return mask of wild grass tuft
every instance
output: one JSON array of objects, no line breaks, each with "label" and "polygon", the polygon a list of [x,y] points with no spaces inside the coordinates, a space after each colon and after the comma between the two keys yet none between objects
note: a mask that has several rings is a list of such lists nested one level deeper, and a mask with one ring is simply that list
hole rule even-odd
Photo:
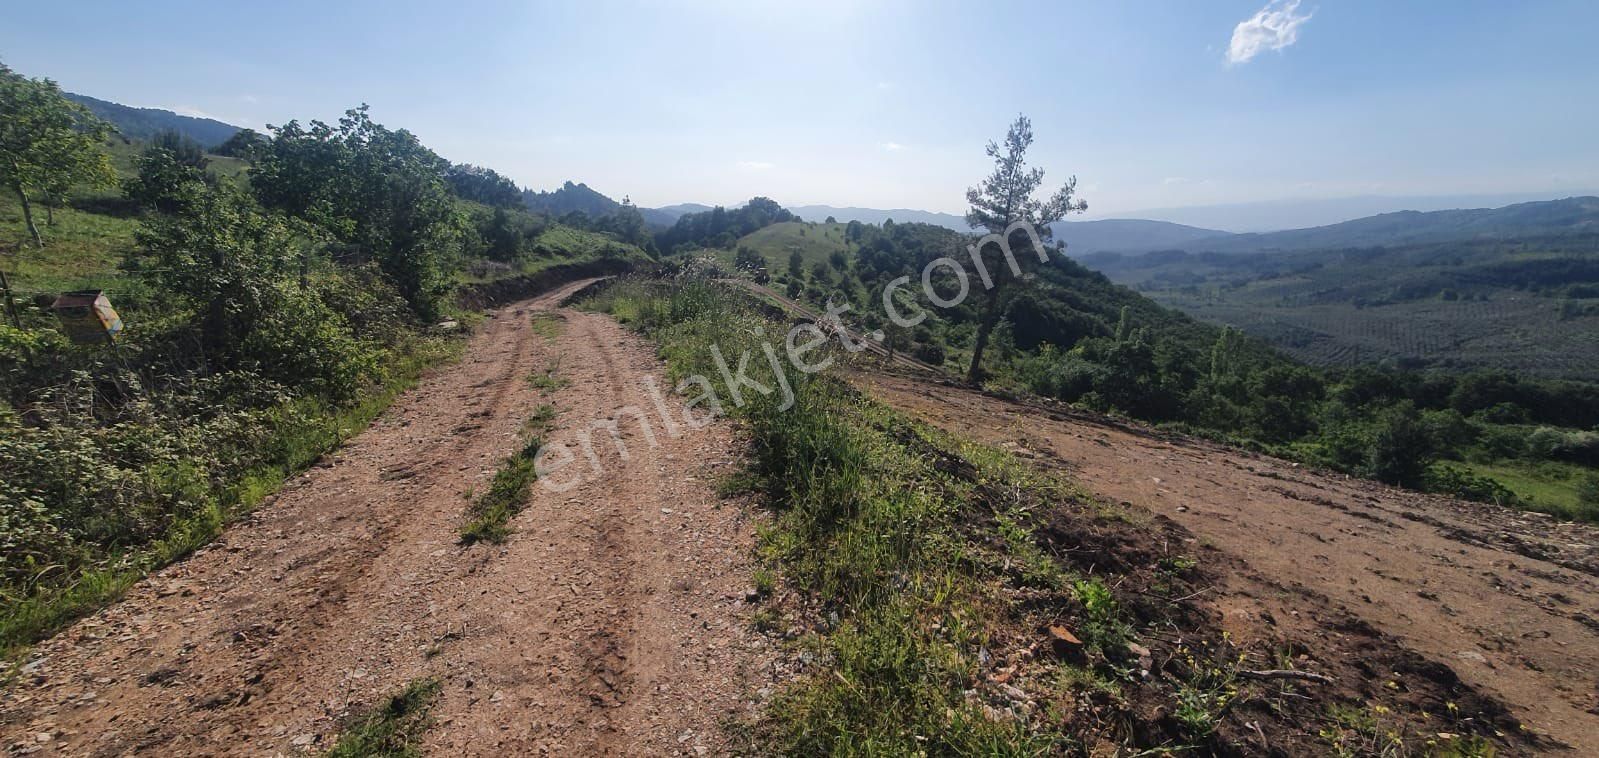
[{"label": "wild grass tuft", "polygon": [[436,680],[424,679],[412,683],[399,693],[391,697],[380,707],[360,717],[346,727],[333,747],[328,753],[329,758],[366,758],[370,757],[403,758],[420,755],[418,744],[422,735],[432,722],[429,713],[441,687]]},{"label": "wild grass tuft", "polygon": [[532,484],[536,481],[535,460],[541,441],[535,438],[526,442],[521,449],[507,458],[496,472],[487,491],[473,500],[467,511],[467,522],[460,531],[461,543],[470,544],[481,541],[501,542],[509,534],[508,521],[525,507]]}]

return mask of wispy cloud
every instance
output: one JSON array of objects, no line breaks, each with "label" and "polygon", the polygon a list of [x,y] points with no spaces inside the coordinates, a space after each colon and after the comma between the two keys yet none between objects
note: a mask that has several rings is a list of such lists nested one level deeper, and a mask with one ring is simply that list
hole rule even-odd
[{"label": "wispy cloud", "polygon": [[1301,15],[1298,11],[1300,0],[1272,0],[1252,17],[1236,24],[1226,56],[1229,64],[1241,64],[1247,62],[1263,51],[1281,50],[1295,43],[1301,26],[1311,18],[1309,11]]},{"label": "wispy cloud", "polygon": [[890,141],[882,144],[883,149],[892,152],[904,150],[906,146],[899,143]]},{"label": "wispy cloud", "polygon": [[185,105],[178,105],[168,109],[179,115],[197,118],[212,119],[220,120],[217,116],[194,107]]},{"label": "wispy cloud", "polygon": [[739,169],[747,171],[761,171],[768,170],[774,167],[773,163],[762,161],[752,161],[747,160],[740,161],[736,164]]}]

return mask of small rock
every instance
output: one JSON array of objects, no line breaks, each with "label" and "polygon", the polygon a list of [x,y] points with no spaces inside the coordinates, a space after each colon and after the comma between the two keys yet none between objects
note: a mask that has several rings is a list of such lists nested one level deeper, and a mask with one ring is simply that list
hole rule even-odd
[{"label": "small rock", "polygon": [[296,736],[291,741],[291,745],[298,747],[310,746],[316,739],[316,735],[308,733]]}]

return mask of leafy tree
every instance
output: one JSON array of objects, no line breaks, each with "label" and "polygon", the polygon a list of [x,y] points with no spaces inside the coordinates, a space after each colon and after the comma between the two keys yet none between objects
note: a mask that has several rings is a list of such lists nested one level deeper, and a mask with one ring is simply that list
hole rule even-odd
[{"label": "leafy tree", "polygon": [[114,182],[115,175],[102,144],[112,130],[110,125],[92,116],[86,108],[65,98],[56,83],[48,79],[29,79],[0,63],[0,182],[10,188],[19,199],[27,232],[36,246],[43,247],[43,239],[33,219],[30,193],[40,193],[52,202],[63,201],[68,188],[78,185],[106,186]]},{"label": "leafy tree", "polygon": [[[1043,201],[1034,197],[1044,180],[1044,169],[1026,167],[1026,152],[1034,140],[1029,118],[1019,115],[1009,129],[1003,145],[990,141],[985,152],[995,163],[994,171],[979,186],[968,189],[967,198],[971,206],[965,218],[969,224],[997,235],[1010,235],[1014,224],[1029,223],[1046,243],[1051,237],[1050,225],[1070,213],[1086,210],[1086,202],[1074,197],[1076,178],[1072,177],[1052,195]],[[982,379],[982,359],[993,329],[1003,314],[1005,302],[1019,279],[997,245],[986,245],[981,252],[983,263],[992,280],[980,317],[967,380],[975,384]],[[1014,256],[1018,268],[1024,271],[1037,267],[1037,250]],[[885,222],[885,232],[891,227]]]},{"label": "leafy tree", "polygon": [[257,152],[265,148],[270,140],[267,136],[249,128],[243,128],[236,132],[225,141],[216,147],[213,152],[217,155],[241,159],[249,161],[254,159]]},{"label": "leafy tree", "polygon": [[843,251],[836,250],[829,254],[829,264],[836,270],[840,272],[844,272],[848,265],[848,261],[847,257]]},{"label": "leafy tree", "polygon": [[341,242],[371,256],[419,316],[428,320],[436,314],[439,301],[449,286],[445,262],[459,249],[461,225],[444,176],[449,164],[422,144],[407,130],[390,130],[372,120],[365,105],[347,112],[335,127],[316,120],[305,127],[294,121],[274,129],[274,138],[252,168],[251,185],[262,204],[314,223],[331,232]]},{"label": "leafy tree", "polygon": [[615,234],[622,241],[642,247],[647,246],[651,241],[644,218],[638,208],[631,202],[630,197],[625,196],[617,210],[601,218],[598,226],[600,230]]},{"label": "leafy tree", "polygon": [[796,280],[803,278],[804,274],[803,266],[804,260],[802,253],[796,250],[791,253],[788,259],[788,272],[791,279]]},{"label": "leafy tree", "polygon": [[1407,399],[1380,414],[1367,454],[1365,475],[1382,481],[1410,488],[1419,488],[1423,485],[1426,472],[1434,457],[1432,442],[1418,412],[1412,403]]},{"label": "leafy tree", "polygon": [[147,150],[164,150],[170,153],[178,163],[196,169],[203,170],[210,164],[202,145],[193,139],[175,130],[163,130],[154,136]]},{"label": "leafy tree", "polygon": [[[175,295],[199,314],[203,343],[209,356],[229,356],[271,307],[272,281],[289,275],[295,259],[287,226],[257,211],[252,200],[237,189],[190,180],[175,185],[174,212],[147,217],[136,234],[140,247],[126,266],[146,269],[151,283]],[[170,153],[158,149],[150,157],[170,162]]]},{"label": "leafy tree", "polygon": [[1583,510],[1588,516],[1589,520],[1599,520],[1599,473],[1590,472],[1584,476],[1578,487],[1578,500]]},{"label": "leafy tree", "polygon": [[[153,144],[142,153],[137,165],[138,173],[123,183],[124,195],[135,202],[145,211],[173,214],[181,212],[198,197],[199,188],[192,185],[207,183],[209,176],[204,172],[205,160],[203,153],[181,152],[186,147],[180,139],[168,142],[178,148],[168,147],[159,142]],[[188,145],[198,150],[198,145],[189,139]]]},{"label": "leafy tree", "polygon": [[516,257],[519,251],[522,238],[520,231],[514,224],[507,210],[502,207],[496,207],[486,229],[482,230],[481,235],[487,245],[486,255],[494,260],[509,261]]},{"label": "leafy tree", "polygon": [[456,164],[449,167],[445,173],[445,178],[456,195],[463,198],[495,207],[509,208],[522,206],[522,192],[515,182],[491,169],[468,164]]}]

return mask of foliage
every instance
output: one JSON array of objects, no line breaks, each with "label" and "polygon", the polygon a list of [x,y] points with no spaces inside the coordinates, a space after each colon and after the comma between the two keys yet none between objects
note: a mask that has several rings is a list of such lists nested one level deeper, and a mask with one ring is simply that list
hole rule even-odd
[{"label": "foliage", "polygon": [[78,184],[105,185],[115,179],[108,157],[101,145],[110,132],[110,126],[92,115],[83,107],[65,98],[56,83],[48,79],[28,79],[0,63],[0,141],[0,182],[17,196],[22,206],[26,229],[36,246],[43,246],[43,239],[32,218],[30,195],[42,195],[56,203],[65,199],[68,190]]},{"label": "foliage", "polygon": [[1047,255],[1046,251],[1029,249],[1019,255],[1002,254],[1001,245],[1010,246],[1016,224],[1030,224],[1042,241],[1051,236],[1051,225],[1069,213],[1086,211],[1086,203],[1074,197],[1076,181],[1074,176],[1045,200],[1034,197],[1044,180],[1043,168],[1027,168],[1026,154],[1033,141],[1030,119],[1019,115],[1009,128],[1003,146],[992,141],[985,152],[994,162],[994,171],[977,186],[968,189],[966,197],[971,206],[966,216],[967,224],[1003,238],[1000,245],[983,245],[978,252],[985,270],[986,300],[979,320],[967,379],[974,384],[983,378],[982,362],[992,331],[999,321],[1008,298],[1014,296],[1015,284],[1024,272],[1037,267],[1039,256]]},{"label": "foliage", "polygon": [[737,239],[771,224],[798,220],[796,216],[768,198],[755,196],[744,206],[730,210],[718,205],[710,211],[684,214],[668,229],[656,235],[655,241],[657,248],[664,252],[675,253],[698,247],[731,248]]},{"label": "foliage", "polygon": [[250,182],[261,204],[315,224],[356,250],[357,255],[371,255],[422,320],[436,316],[450,281],[445,269],[460,250],[461,224],[443,176],[448,164],[405,130],[390,130],[372,121],[365,106],[348,111],[335,127],[316,120],[303,128],[296,120],[275,129],[270,148],[257,155]]},{"label": "foliage", "polygon": [[468,164],[454,164],[445,171],[444,177],[456,195],[462,198],[497,208],[521,207],[522,192],[513,181],[492,169]]},{"label": "foliage", "polygon": [[242,159],[248,161],[253,161],[257,153],[266,148],[270,140],[267,136],[249,128],[242,128],[226,140],[214,148],[214,154],[221,156]]}]

